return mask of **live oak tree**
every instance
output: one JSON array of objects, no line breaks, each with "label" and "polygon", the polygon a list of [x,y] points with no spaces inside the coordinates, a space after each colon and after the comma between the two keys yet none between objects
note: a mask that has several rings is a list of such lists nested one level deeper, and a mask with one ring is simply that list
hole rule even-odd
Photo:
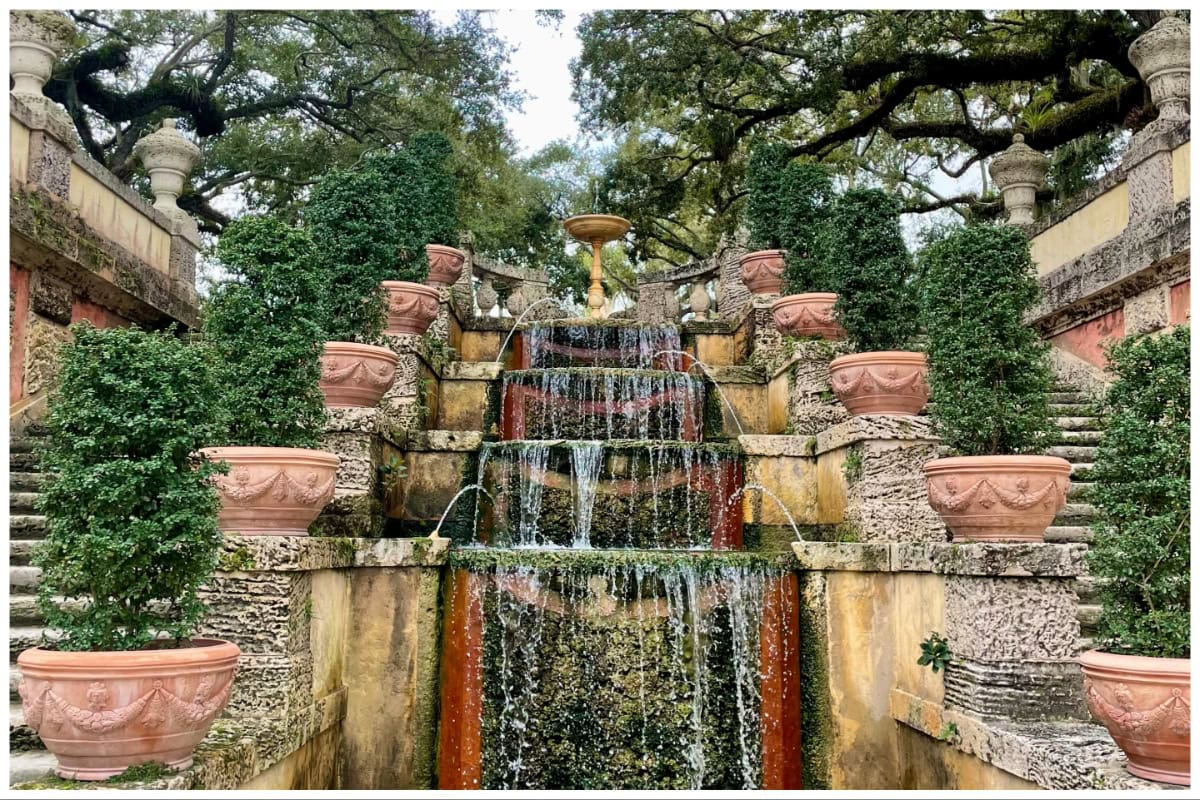
[{"label": "live oak tree", "polygon": [[968,10],[890,11],[697,11],[619,10],[590,13],[581,24],[582,53],[573,66],[575,92],[585,124],[623,141],[607,187],[612,210],[630,216],[644,241],[641,255],[677,262],[708,253],[716,236],[735,230],[745,190],[741,177],[750,143],[759,138],[785,142],[790,156],[817,159],[835,167],[847,182],[873,182],[903,195],[906,213],[953,208],[969,216],[996,212],[995,198],[941,194],[934,185],[939,175],[958,178],[1010,144],[1013,132],[1023,132],[1029,146],[1052,153],[1051,187],[1061,195],[1078,189],[1089,175],[1114,160],[1114,146],[1123,128],[1144,124],[1153,116],[1147,89],[1127,57],[1128,45],[1162,15],[1152,11],[986,11]]}]

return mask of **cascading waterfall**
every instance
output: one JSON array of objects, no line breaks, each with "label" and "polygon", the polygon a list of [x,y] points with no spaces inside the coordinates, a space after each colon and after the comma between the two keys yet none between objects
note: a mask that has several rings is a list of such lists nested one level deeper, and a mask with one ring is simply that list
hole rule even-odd
[{"label": "cascading waterfall", "polygon": [[475,546],[452,551],[448,586],[439,757],[440,788],[533,789],[698,789],[799,788],[798,587],[795,575],[765,555],[742,552],[741,512],[730,500],[743,484],[738,447],[703,440],[704,380],[681,370],[680,339],[673,325],[558,320],[520,326],[513,363],[503,380],[501,438],[481,448],[477,480],[496,500],[476,507]]}]

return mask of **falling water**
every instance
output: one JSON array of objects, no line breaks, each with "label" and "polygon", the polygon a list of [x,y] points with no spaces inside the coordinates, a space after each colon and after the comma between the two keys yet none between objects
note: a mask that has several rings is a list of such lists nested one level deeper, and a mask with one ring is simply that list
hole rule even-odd
[{"label": "falling water", "polygon": [[574,548],[590,548],[590,534],[594,504],[601,467],[602,442],[596,441],[577,441],[570,444],[571,452],[572,490],[575,514],[575,536],[572,542]]}]

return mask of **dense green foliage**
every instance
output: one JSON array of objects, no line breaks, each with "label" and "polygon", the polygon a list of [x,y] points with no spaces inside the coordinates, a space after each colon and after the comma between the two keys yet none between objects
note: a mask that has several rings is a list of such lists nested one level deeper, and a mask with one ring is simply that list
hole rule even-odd
[{"label": "dense green foliage", "polygon": [[747,162],[745,179],[747,196],[745,212],[745,222],[749,235],[748,247],[752,250],[779,249],[783,247],[782,227],[784,202],[782,176],[788,162],[785,145],[774,143],[761,145],[752,150]]},{"label": "dense green foliage", "polygon": [[231,278],[217,287],[204,311],[203,336],[219,355],[219,377],[225,394],[226,432],[208,444],[250,446],[313,447],[318,443],[325,421],[324,401],[318,385],[324,336],[320,323],[320,297],[323,285],[319,267],[313,260],[313,244],[306,233],[269,216],[245,217],[230,225],[220,239],[216,256]]},{"label": "dense green foliage", "polygon": [[1127,57],[1129,44],[1159,18],[1160,12],[1104,10],[847,9],[609,9],[586,14],[580,26],[581,54],[572,67],[575,95],[589,131],[619,138],[619,157],[610,170],[610,211],[633,219],[645,257],[673,260],[692,251],[710,252],[716,236],[734,231],[744,208],[744,179],[752,141],[765,137],[786,143],[791,156],[815,157],[856,186],[868,183],[902,195],[906,211],[921,212],[950,208],[965,214],[996,206],[973,191],[943,192],[939,187],[977,169],[990,156],[1008,147],[1014,131],[1024,132],[1028,145],[1048,154],[1083,137],[1094,136],[1099,146],[1057,161],[1055,189],[1070,191],[1075,177],[1099,165],[1126,123],[1148,107],[1145,85]]},{"label": "dense green foliage", "polygon": [[1047,402],[1052,383],[1046,344],[1021,319],[1038,297],[1038,285],[1027,238],[1020,229],[1010,226],[971,225],[950,230],[944,237],[927,245],[919,256],[922,277],[921,318],[928,335],[929,382],[935,425],[945,444],[961,455],[1023,454],[1037,451],[1046,445],[1055,430]]},{"label": "dense green foliage", "polygon": [[220,394],[210,351],[186,344],[171,333],[150,333],[131,328],[98,330],[83,322],[72,329],[73,340],[61,348],[59,378],[48,404],[49,441],[41,459],[48,476],[38,507],[47,519],[47,535],[32,561],[44,571],[37,602],[49,625],[65,634],[56,646],[68,650],[128,650],[141,648],[162,633],[179,640],[189,637],[204,610],[196,591],[215,569],[222,539],[215,520],[220,501],[209,480],[218,467],[197,460],[196,451],[217,437]]},{"label": "dense green foliage", "polygon": [[1101,514],[1094,525],[1095,537],[1088,555],[1091,573],[1098,579],[1104,609],[1098,622],[1099,646],[1108,652],[1187,659],[1190,655],[1190,367],[1189,327],[1181,326],[1158,336],[1126,337],[1109,350],[1110,369],[1115,376],[1104,403],[1104,432],[1092,474],[1095,486],[1090,498]]},{"label": "dense green foliage", "polygon": [[919,306],[912,259],[903,240],[899,219],[901,205],[895,197],[876,189],[849,190],[837,199],[823,229],[822,258],[829,277],[829,290],[837,293],[836,314],[854,349],[859,352],[901,350],[909,347],[918,330]]}]

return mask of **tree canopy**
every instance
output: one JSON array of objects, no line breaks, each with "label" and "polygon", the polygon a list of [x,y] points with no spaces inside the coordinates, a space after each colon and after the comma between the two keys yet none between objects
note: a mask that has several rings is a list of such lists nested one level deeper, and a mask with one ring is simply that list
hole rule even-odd
[{"label": "tree canopy", "polygon": [[575,93],[584,123],[596,132],[617,136],[623,143],[604,184],[609,210],[629,216],[639,231],[640,255],[678,263],[710,252],[715,237],[736,227],[745,191],[741,178],[750,144],[758,138],[783,141],[791,157],[822,161],[836,168],[848,184],[863,180],[901,193],[906,213],[953,208],[965,214],[986,210],[977,192],[946,195],[935,186],[960,177],[1009,145],[1014,132],[1023,132],[1027,145],[1054,154],[1050,183],[1060,191],[1076,189],[1098,166],[1112,161],[1114,143],[1124,127],[1149,121],[1149,93],[1126,55],[1130,43],[1158,19],[1162,12],[928,10],[924,11],[764,10],[712,11],[608,10],[587,15],[579,28],[583,51],[572,67]]}]

